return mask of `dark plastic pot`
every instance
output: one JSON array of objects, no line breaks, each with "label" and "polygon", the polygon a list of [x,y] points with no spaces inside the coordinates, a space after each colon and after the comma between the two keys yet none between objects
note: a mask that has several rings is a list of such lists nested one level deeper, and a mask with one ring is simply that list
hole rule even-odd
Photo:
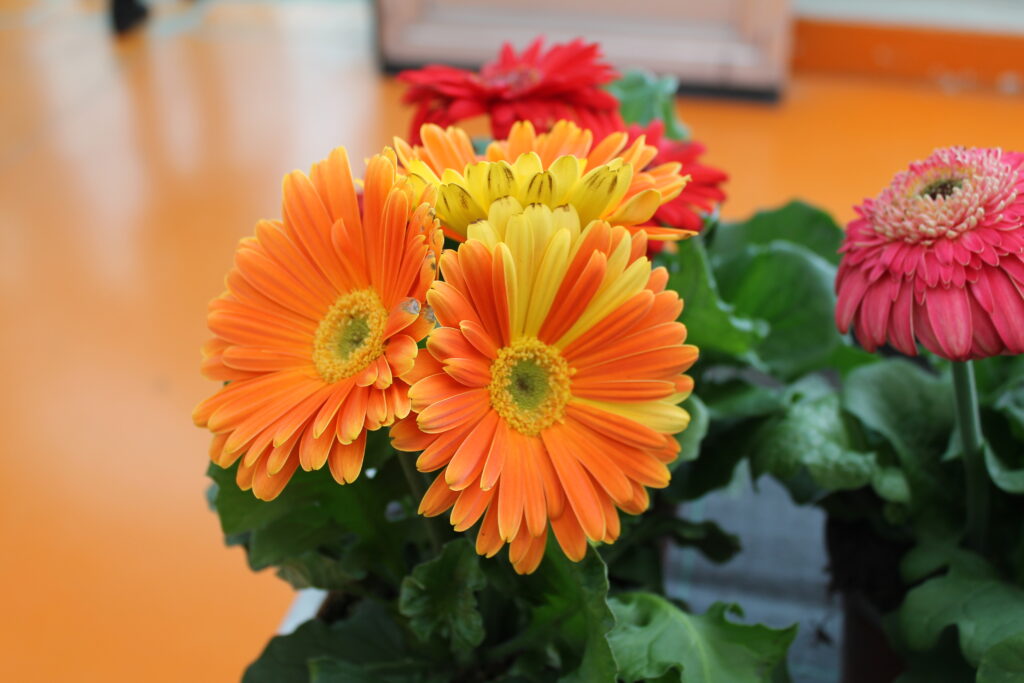
[{"label": "dark plastic pot", "polygon": [[893,611],[901,604],[906,592],[899,570],[899,563],[909,546],[906,542],[881,536],[864,520],[841,520],[829,514],[826,524],[826,541],[833,590],[842,596],[844,615],[841,683],[892,683],[903,670],[902,661],[889,645],[882,624],[882,615]]},{"label": "dark plastic pot", "polygon": [[844,613],[843,632],[842,667],[840,683],[890,683],[896,679],[903,670],[902,661],[889,645],[881,623],[881,614],[860,594],[843,593],[842,600]]}]

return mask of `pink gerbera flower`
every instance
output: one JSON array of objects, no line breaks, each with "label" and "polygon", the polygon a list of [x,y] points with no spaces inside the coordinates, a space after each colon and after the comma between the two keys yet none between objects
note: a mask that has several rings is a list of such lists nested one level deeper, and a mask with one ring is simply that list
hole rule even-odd
[{"label": "pink gerbera flower", "polygon": [[588,44],[579,39],[544,49],[543,38],[538,38],[521,53],[505,42],[496,61],[484,65],[479,73],[440,65],[428,65],[422,69],[402,72],[398,78],[410,85],[402,101],[418,106],[410,128],[411,143],[418,144],[421,126],[425,123],[434,123],[444,128],[471,117],[485,114],[490,117],[492,134],[495,139],[506,139],[513,123],[522,120],[531,122],[539,133],[547,132],[560,119],[570,120],[591,131],[597,140],[624,128],[617,98],[599,87],[619,77],[617,72],[603,60],[598,44]]},{"label": "pink gerbera flower", "polygon": [[1024,192],[1024,154],[993,149],[955,148],[937,149],[928,159],[914,163],[875,199],[855,208],[859,217],[848,225],[836,282],[838,298],[835,320],[842,333],[853,327],[861,344],[870,351],[886,343],[906,354],[915,356],[917,340],[936,355],[955,361],[999,355],[1024,353]]}]

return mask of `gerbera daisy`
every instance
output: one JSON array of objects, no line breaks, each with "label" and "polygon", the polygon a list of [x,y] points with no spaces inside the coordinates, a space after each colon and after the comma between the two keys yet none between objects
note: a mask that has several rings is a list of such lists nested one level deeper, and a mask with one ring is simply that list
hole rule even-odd
[{"label": "gerbera daisy", "polygon": [[682,373],[697,359],[697,348],[683,344],[687,329],[676,321],[683,304],[675,292],[664,289],[668,274],[645,259],[646,237],[596,220],[582,229],[574,207],[522,206],[512,197],[493,203],[487,220],[470,225],[468,242],[440,258],[444,282],[436,282],[427,296],[441,326],[430,334],[409,395],[416,415],[396,423],[390,434],[397,449],[422,452],[416,463],[421,472],[441,470],[421,502],[420,513],[433,517],[451,508],[451,524],[462,532],[482,519],[476,545],[478,553],[491,557],[510,542],[510,559],[518,573],[532,573],[543,556],[549,525],[566,555],[576,562],[585,555],[588,540],[614,543],[621,529],[617,509],[639,515],[648,505],[647,487],[665,487],[671,478],[667,466],[679,449],[673,435],[688,426],[689,414],[677,405],[692,391],[692,379]]},{"label": "gerbera daisy", "polygon": [[[523,167],[516,162],[525,154],[534,154],[540,163],[538,168],[535,159],[529,159],[531,165],[517,180],[516,196],[521,201],[529,201],[527,189],[537,173],[560,167],[560,158],[567,156],[577,159],[577,175],[604,165],[615,164],[627,165],[632,169],[628,186],[616,205],[609,205],[602,216],[610,221],[629,225],[645,212],[661,204],[662,208],[683,190],[688,180],[679,163],[673,161],[651,165],[659,151],[639,135],[627,148],[628,134],[623,131],[613,132],[594,144],[594,134],[564,119],[556,123],[548,133],[538,134],[530,121],[517,122],[512,126],[507,139],[492,141],[482,158],[477,156],[465,131],[456,127],[442,128],[433,124],[425,124],[421,130],[422,145],[413,146],[398,138],[394,140],[399,159],[406,170],[436,185],[464,180],[460,174],[447,171],[472,173],[467,167],[482,161],[503,162],[515,169]],[[656,239],[680,239],[696,233],[651,225],[644,228],[650,238]],[[476,199],[480,204],[478,216],[485,215],[486,202],[495,199],[484,193],[490,187],[481,187]],[[610,212],[632,201],[634,206],[615,215]],[[464,231],[460,222],[455,230],[457,238],[462,238]],[[562,201],[561,197],[552,196],[548,201]]]},{"label": "gerbera daisy", "polygon": [[700,232],[704,224],[704,215],[711,212],[727,198],[720,185],[728,180],[728,174],[718,169],[701,163],[699,159],[706,151],[705,145],[693,140],[673,140],[663,137],[664,123],[656,119],[644,127],[633,125],[627,129],[631,140],[645,140],[647,145],[656,147],[657,153],[651,163],[658,165],[679,164],[678,173],[689,178],[684,188],[675,198],[659,207],[654,216],[654,223],[696,232]]},{"label": "gerbera daisy", "polygon": [[1024,354],[1024,170],[1024,154],[993,149],[957,148],[937,149],[928,159],[916,162],[895,177],[890,186],[855,209],[859,217],[848,225],[836,282],[838,296],[836,319],[841,332],[853,327],[860,342],[868,351],[888,343],[904,354],[917,355],[917,340],[936,355],[956,361],[1006,354]]},{"label": "gerbera daisy", "polygon": [[314,166],[309,177],[297,170],[284,178],[283,221],[260,221],[255,236],[241,240],[226,282],[226,292],[211,302],[207,322],[214,336],[204,347],[203,374],[228,384],[194,409],[194,421],[215,433],[210,454],[216,464],[227,468],[240,458],[236,482],[266,501],[277,496],[300,465],[308,471],[328,465],[338,483],[353,482],[361,470],[366,432],[388,425],[409,413],[408,385],[402,379],[413,368],[418,342],[433,324],[420,305],[435,274],[441,235],[431,209],[433,189],[421,193],[397,173],[393,150],[369,160],[361,213],[345,150],[340,147]]},{"label": "gerbera daisy", "polygon": [[561,119],[572,120],[601,136],[624,128],[616,98],[599,87],[619,77],[614,68],[602,61],[599,45],[576,40],[543,50],[543,38],[538,38],[519,55],[509,43],[503,44],[498,60],[486,65],[478,73],[439,65],[431,65],[419,70],[401,72],[398,78],[411,86],[402,101],[417,105],[409,136],[416,142],[423,123],[434,123],[445,127],[468,118],[484,114],[489,116],[493,138],[505,138],[514,122],[524,120],[532,122],[544,132]]}]

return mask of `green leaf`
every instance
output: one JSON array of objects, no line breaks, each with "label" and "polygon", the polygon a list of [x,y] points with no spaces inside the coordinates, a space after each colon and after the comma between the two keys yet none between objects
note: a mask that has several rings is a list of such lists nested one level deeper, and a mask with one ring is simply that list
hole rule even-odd
[{"label": "green leaf", "polygon": [[937,646],[930,651],[923,653],[907,651],[905,647],[898,647],[906,671],[893,683],[962,683],[975,681],[976,673],[975,669],[967,664],[960,652],[955,632],[947,630],[942,635]]},{"label": "green leaf", "polygon": [[712,258],[716,263],[735,257],[750,245],[767,245],[776,241],[790,242],[805,248],[834,265],[839,263],[838,251],[845,233],[827,212],[799,201],[793,201],[781,208],[759,212],[744,223],[722,226],[716,233],[711,249]]},{"label": "green leaf", "polygon": [[[702,401],[707,408],[712,423],[767,416],[782,410],[785,406],[779,384],[769,376],[761,375],[749,370],[743,370],[733,375],[731,368],[705,368],[699,387]],[[727,377],[717,377],[719,369],[726,371]]]},{"label": "green leaf", "polygon": [[1024,590],[992,576],[977,575],[958,566],[952,566],[947,574],[929,580],[910,591],[899,611],[899,626],[909,648],[920,651],[931,650],[937,643],[944,629],[950,626],[957,626],[961,650],[966,660],[973,666],[977,666],[986,652],[1011,634],[1024,631]]},{"label": "green leaf", "polygon": [[630,70],[617,80],[604,87],[619,100],[621,117],[628,124],[638,124],[644,126],[653,120],[660,119],[665,125],[665,137],[675,140],[685,139],[689,137],[688,131],[676,113],[676,94],[679,82],[672,76],[659,76],[644,70]]},{"label": "green leaf", "polygon": [[680,319],[688,326],[688,342],[696,345],[705,353],[712,351],[739,357],[748,357],[755,344],[765,336],[767,329],[765,323],[733,315],[733,308],[720,297],[701,239],[696,237],[680,243],[677,253],[660,255],[659,262],[666,266],[670,274],[668,287],[677,291],[684,300],[685,306]]},{"label": "green leaf", "polygon": [[977,683],[1019,683],[1024,680],[1024,630],[1001,641],[986,651],[982,657],[977,676]]},{"label": "green leaf", "polygon": [[619,677],[628,682],[652,680],[694,683],[772,683],[775,672],[784,665],[788,648],[796,633],[796,626],[778,630],[759,625],[744,625],[729,621],[726,617],[727,613],[741,614],[737,607],[716,603],[703,615],[688,614],[658,595],[646,593],[632,593],[613,598],[610,602],[616,620],[615,627],[608,637],[619,668]]},{"label": "green leaf", "polygon": [[409,627],[423,641],[427,641],[435,634],[449,641],[453,652],[467,656],[484,638],[483,618],[477,608],[476,593],[486,586],[486,578],[479,565],[479,558],[468,539],[462,538],[448,543],[437,557],[419,565],[402,581],[399,602],[399,612],[409,619]]},{"label": "green leaf", "polygon": [[999,488],[1008,493],[1015,494],[1024,494],[1024,468],[1016,469],[1011,469],[997,456],[992,448],[986,445],[984,451],[986,467],[992,480]]},{"label": "green leaf", "polygon": [[958,538],[941,537],[922,541],[906,553],[900,563],[900,571],[905,581],[909,584],[916,583],[947,568],[954,568],[959,572],[977,578],[995,578],[996,574],[990,565],[982,558],[976,554],[960,547]]},{"label": "green leaf", "polygon": [[888,466],[877,468],[873,474],[871,482],[873,488],[880,498],[886,501],[905,504],[910,502],[911,498],[909,484],[903,472],[897,467]]},{"label": "green leaf", "polygon": [[874,453],[864,453],[851,449],[840,412],[839,398],[835,393],[797,402],[781,417],[768,424],[759,434],[754,446],[752,460],[755,476],[767,471],[785,482],[797,479],[805,472],[817,487],[829,491],[857,489],[870,484],[879,471]]},{"label": "green leaf", "polygon": [[[241,491],[234,482],[235,468],[225,470],[211,464],[209,475],[216,484],[213,503],[229,543],[241,542],[247,547],[249,564],[255,571],[272,565],[281,567],[285,576],[303,584],[324,578],[330,585],[311,584],[324,588],[340,588],[337,582],[345,573],[357,579],[370,572],[396,583],[406,572],[404,548],[415,520],[409,515],[390,518],[386,512],[392,504],[403,500],[408,505],[408,492],[397,458],[393,457],[386,435],[375,433],[367,446],[366,470],[356,485],[339,486],[326,470],[311,472],[298,471],[277,499],[267,502],[258,500],[249,491]],[[319,554],[342,561],[344,566],[333,567],[311,555]]]},{"label": "green leaf", "polygon": [[749,245],[714,271],[723,298],[731,303],[738,315],[763,321],[768,325],[768,333],[756,346],[757,355],[769,369],[785,379],[792,379],[810,371],[821,369],[842,342],[834,323],[835,296],[834,291],[835,268],[830,263],[808,249],[793,243],[776,241],[766,245]]},{"label": "green leaf", "polygon": [[427,681],[429,672],[440,670],[444,665],[411,651],[401,630],[383,605],[367,600],[357,604],[348,618],[329,624],[315,618],[303,624],[290,634],[273,638],[260,656],[247,670],[242,683],[304,683],[315,678],[317,669],[323,667],[323,658],[345,662],[350,670],[365,672],[370,680],[391,683],[411,681]]},{"label": "green leaf", "polygon": [[844,379],[850,372],[859,367],[877,362],[881,360],[880,356],[866,351],[861,348],[852,346],[845,340],[833,352],[826,364],[830,368],[837,370]]},{"label": "green leaf", "polygon": [[740,542],[738,537],[724,530],[714,522],[708,520],[697,522],[676,517],[674,507],[667,512],[660,512],[656,503],[653,511],[641,517],[630,517],[623,520],[623,533],[615,544],[601,546],[600,551],[609,567],[609,574],[618,582],[627,584],[631,588],[664,592],[663,580],[664,560],[662,549],[666,540],[680,547],[692,547],[714,562],[722,563],[729,560],[740,551]]},{"label": "green leaf", "polygon": [[545,557],[535,574],[514,578],[506,585],[524,600],[529,619],[519,630],[514,640],[530,644],[534,650],[525,657],[535,657],[537,651],[543,652],[548,668],[537,677],[540,681],[556,681],[557,671],[563,675],[557,680],[574,683],[615,683],[616,667],[606,636],[614,624],[614,618],[607,604],[609,586],[606,564],[592,547],[579,563],[568,560],[553,539],[548,542]]},{"label": "green leaf", "polygon": [[328,590],[347,591],[352,583],[365,579],[370,559],[362,549],[358,539],[353,535],[348,535],[316,550],[288,557],[279,564],[278,575],[297,589],[318,588]]},{"label": "green leaf", "polygon": [[843,407],[866,427],[878,433],[892,448],[909,485],[915,504],[944,499],[949,493],[948,488],[939,481],[938,465],[949,441],[954,422],[952,393],[949,383],[931,375],[912,364],[901,360],[886,360],[854,369],[845,380],[842,393]]},{"label": "green leaf", "polygon": [[695,395],[691,395],[681,406],[690,413],[690,422],[686,430],[679,435],[680,451],[676,460],[670,464],[670,469],[675,469],[680,463],[694,460],[699,456],[701,443],[708,431],[709,418],[707,409],[702,401]]},{"label": "green leaf", "polygon": [[376,683],[378,679],[372,674],[366,671],[362,667],[344,661],[326,657],[313,659],[308,662],[310,683]]}]

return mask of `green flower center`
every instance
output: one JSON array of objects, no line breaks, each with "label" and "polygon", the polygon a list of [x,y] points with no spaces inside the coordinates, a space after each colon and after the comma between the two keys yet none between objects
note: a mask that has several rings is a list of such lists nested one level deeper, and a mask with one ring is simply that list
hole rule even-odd
[{"label": "green flower center", "polygon": [[955,191],[963,186],[963,179],[955,178],[941,178],[933,181],[927,184],[920,192],[921,196],[925,196],[931,199],[944,198],[951,196]]}]

